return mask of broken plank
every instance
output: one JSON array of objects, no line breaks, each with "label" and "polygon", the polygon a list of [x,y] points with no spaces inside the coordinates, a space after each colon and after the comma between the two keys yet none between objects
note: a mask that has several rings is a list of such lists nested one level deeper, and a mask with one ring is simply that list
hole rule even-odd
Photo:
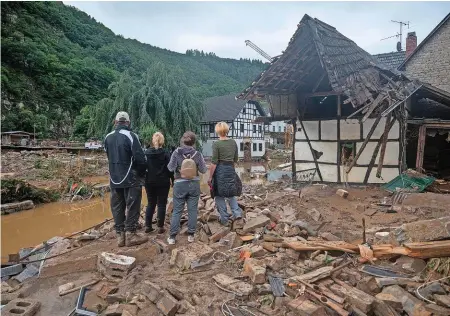
[{"label": "broken plank", "polygon": [[309,242],[295,241],[290,242],[283,242],[283,246],[290,248],[297,251],[304,251],[327,250],[337,250],[349,253],[358,253],[359,249],[358,245],[350,244],[342,241],[334,242],[329,241],[325,242],[319,242],[321,243],[315,242],[313,243]]},{"label": "broken plank", "polygon": [[377,106],[383,102],[387,97],[388,96],[382,93],[379,93],[375,100],[371,103],[369,107],[362,120],[362,122],[365,122],[369,116],[370,116]]}]

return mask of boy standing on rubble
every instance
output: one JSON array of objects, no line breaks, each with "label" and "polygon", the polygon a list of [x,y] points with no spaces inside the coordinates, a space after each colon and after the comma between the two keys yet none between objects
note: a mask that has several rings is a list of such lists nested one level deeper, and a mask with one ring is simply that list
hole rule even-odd
[{"label": "boy standing on rubble", "polygon": [[142,188],[146,167],[146,159],[137,135],[130,130],[130,121],[128,113],[124,112],[118,112],[114,124],[114,131],[108,134],[104,141],[104,147],[108,157],[110,181],[111,194],[110,194],[112,214],[114,218],[118,247],[139,245],[147,241],[148,237],[141,235],[136,232],[139,220],[142,194]]},{"label": "boy standing on rubble", "polygon": [[206,173],[207,169],[204,159],[201,153],[197,151],[194,147],[196,140],[196,136],[193,132],[189,131],[184,133],[181,139],[181,146],[176,149],[172,154],[168,166],[168,170],[175,173],[175,179],[173,189],[173,211],[171,221],[169,237],[167,241],[171,245],[175,244],[175,238],[179,231],[180,227],[180,222],[185,203],[187,204],[188,216],[188,242],[194,242],[194,234],[196,230],[198,207],[198,203],[200,196],[200,180],[199,173]]}]

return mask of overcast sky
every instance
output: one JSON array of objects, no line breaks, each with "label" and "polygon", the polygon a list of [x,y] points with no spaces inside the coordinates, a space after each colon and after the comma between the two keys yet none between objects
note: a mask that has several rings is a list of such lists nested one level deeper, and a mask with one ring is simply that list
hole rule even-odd
[{"label": "overcast sky", "polygon": [[416,31],[419,44],[435,26],[450,12],[450,2],[130,2],[64,2],[65,4],[73,5],[93,17],[116,33],[128,38],[133,38],[145,43],[183,53],[188,49],[195,48],[209,52],[213,52],[220,57],[241,58],[262,58],[250,48],[245,46],[244,40],[249,39],[273,57],[280,54],[285,49],[299,22],[304,14],[317,18],[333,26],[340,32],[354,41],[361,47],[372,54],[395,51],[397,38],[380,41],[381,39],[398,33],[399,25],[390,20],[411,21],[409,30],[404,26],[403,47],[407,31]]}]

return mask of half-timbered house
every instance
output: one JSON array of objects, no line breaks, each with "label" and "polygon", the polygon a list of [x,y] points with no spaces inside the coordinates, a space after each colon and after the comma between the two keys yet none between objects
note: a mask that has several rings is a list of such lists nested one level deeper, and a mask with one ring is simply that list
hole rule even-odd
[{"label": "half-timbered house", "polygon": [[[410,120],[418,117],[429,118],[432,110],[423,111],[425,105],[421,105],[422,100],[431,100],[435,103],[440,103],[447,112],[450,105],[450,94],[425,83],[410,80],[398,71],[383,64],[328,24],[305,14],[283,54],[273,59],[268,69],[259,75],[237,98],[244,100],[257,100],[264,99],[269,103],[270,121],[291,120],[294,126],[295,136],[292,149],[292,165],[293,179],[301,179],[304,174],[313,170],[314,180],[326,182],[370,183],[383,183],[392,180],[410,166],[414,167],[416,156],[419,161],[424,154],[418,150],[421,146],[409,150],[413,144],[408,138],[415,127],[411,127]],[[442,127],[450,121],[441,122],[430,126]],[[409,152],[413,152],[412,157],[407,157]],[[446,117],[438,116],[441,120]]]},{"label": "half-timbered house", "polygon": [[237,142],[239,153],[239,158],[244,158],[244,152],[247,151],[252,158],[259,158],[263,156],[265,152],[264,129],[264,123],[254,122],[257,117],[265,116],[265,112],[257,101],[245,101],[236,99],[235,95],[218,96],[204,100],[204,107],[205,115],[201,122],[201,136],[203,156],[207,157],[212,156],[212,144],[219,138],[215,131],[215,126],[217,122],[224,121],[229,125],[230,129],[228,137],[232,138]]}]

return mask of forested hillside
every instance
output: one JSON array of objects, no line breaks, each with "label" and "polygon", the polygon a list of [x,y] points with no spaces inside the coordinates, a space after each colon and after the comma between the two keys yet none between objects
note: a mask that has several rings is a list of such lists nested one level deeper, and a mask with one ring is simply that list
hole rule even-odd
[{"label": "forested hillside", "polygon": [[[1,2],[1,46],[2,130],[23,130],[32,132],[34,124],[40,137],[71,137],[74,130],[80,137],[95,136],[101,131],[91,126],[96,123],[90,118],[92,113],[100,113],[97,108],[103,99],[115,100],[118,96],[112,96],[114,89],[109,87],[128,77],[132,80],[143,81],[148,69],[165,67],[178,76],[188,90],[182,93],[188,94],[192,104],[198,104],[203,98],[240,91],[264,69],[265,64],[258,60],[237,60],[220,58],[211,53],[206,53],[190,50],[183,54],[173,52],[116,35],[112,31],[83,12],[60,2]],[[192,115],[192,120],[196,119],[197,115]],[[155,120],[150,114],[149,120]]]}]

